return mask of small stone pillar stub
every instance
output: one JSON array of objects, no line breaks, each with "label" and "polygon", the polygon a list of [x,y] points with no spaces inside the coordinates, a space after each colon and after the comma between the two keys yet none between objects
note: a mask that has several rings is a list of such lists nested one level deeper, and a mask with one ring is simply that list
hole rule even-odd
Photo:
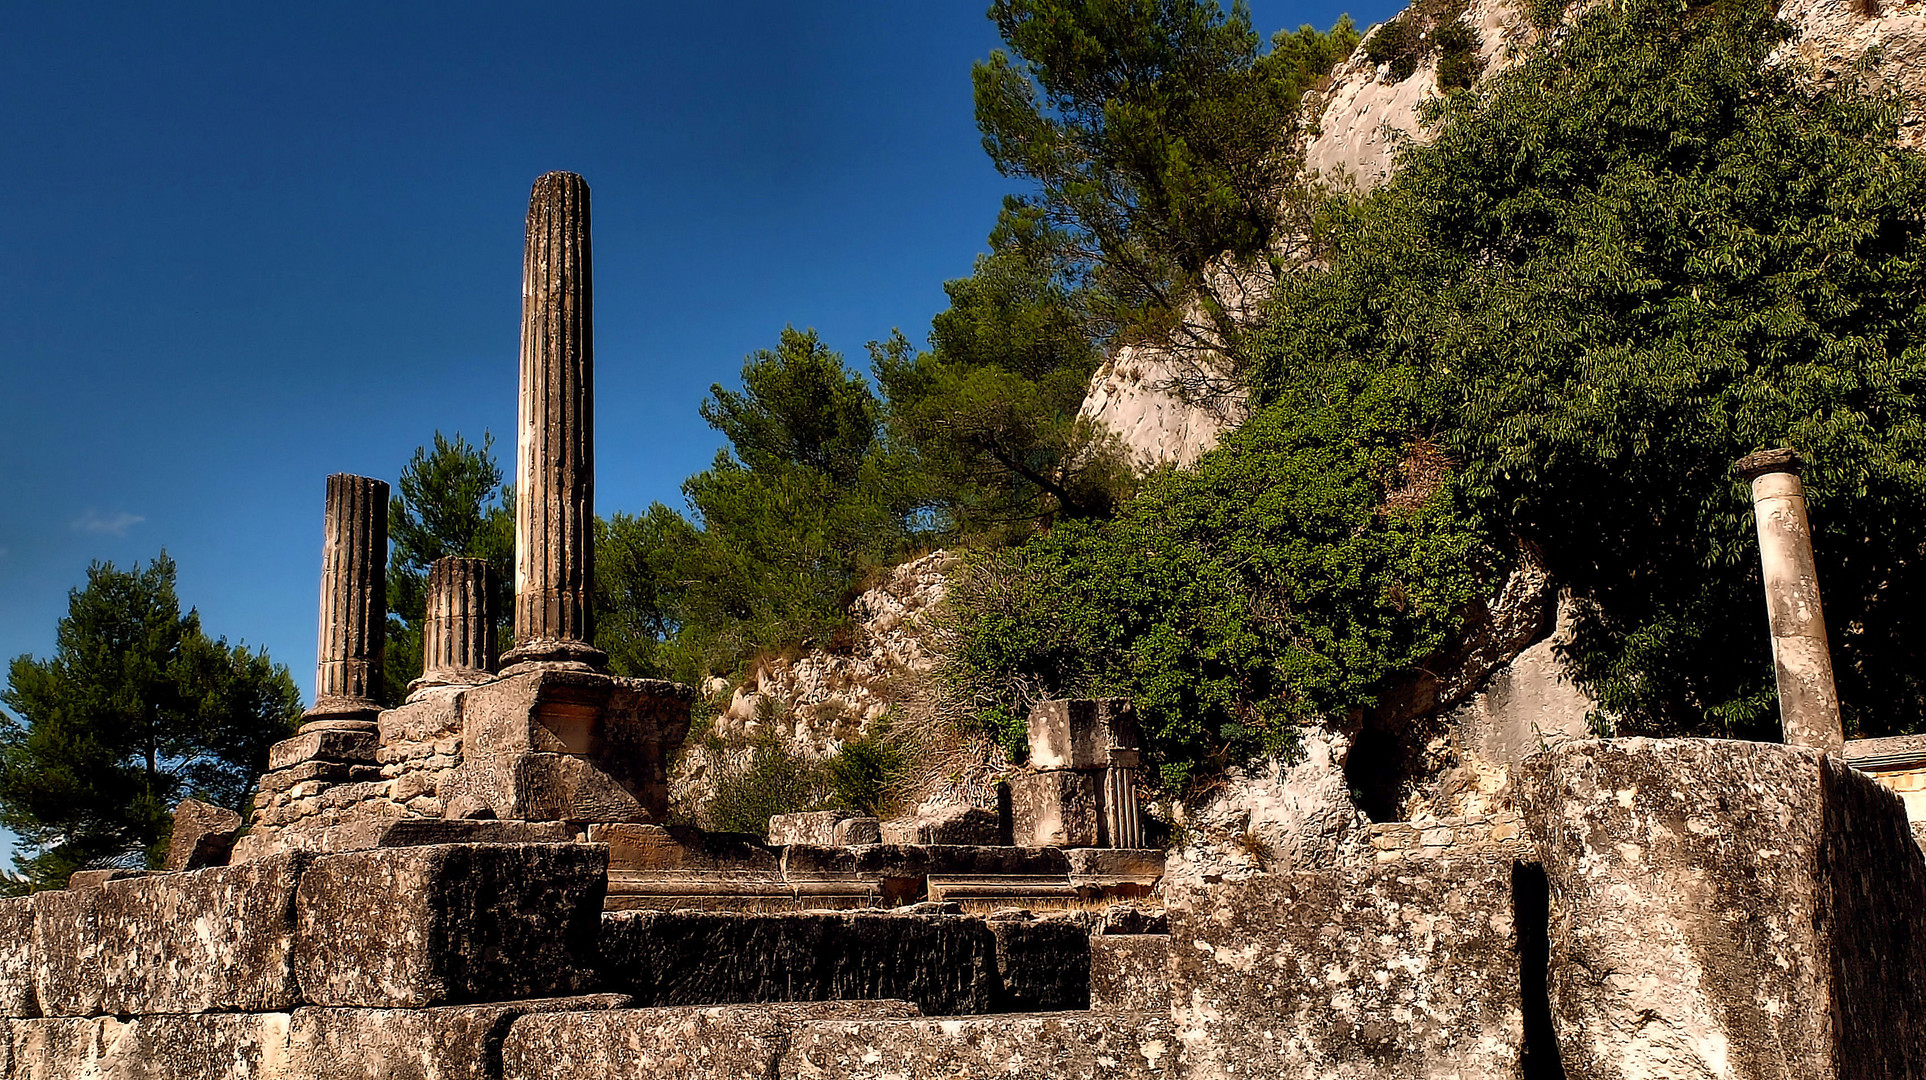
[{"label": "small stone pillar stub", "polygon": [[1122,699],[1062,699],[1039,702],[1029,716],[1030,769],[1012,778],[1013,839],[1020,844],[1037,846],[1138,848],[1145,842],[1134,775],[1140,764],[1139,733],[1131,701]]},{"label": "small stone pillar stub", "polygon": [[1751,484],[1785,743],[1837,752],[1843,751],[1844,733],[1816,574],[1810,527],[1800,474],[1804,462],[1796,451],[1782,448],[1762,451],[1740,459],[1734,469]]},{"label": "small stone pillar stub", "polygon": [[446,557],[431,563],[427,583],[422,676],[410,684],[410,693],[430,687],[472,685],[488,680],[497,654],[493,616],[489,603],[493,574],[485,559]]},{"label": "small stone pillar stub", "polygon": [[382,674],[387,608],[385,587],[389,485],[381,480],[337,473],[327,478],[317,649],[317,669],[314,706],[304,715],[303,732],[327,729],[374,730]]}]

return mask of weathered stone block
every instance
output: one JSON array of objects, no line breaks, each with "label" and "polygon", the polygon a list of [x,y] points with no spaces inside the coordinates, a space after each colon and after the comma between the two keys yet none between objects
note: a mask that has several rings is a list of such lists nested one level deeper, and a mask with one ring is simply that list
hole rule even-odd
[{"label": "weathered stone block", "polygon": [[[602,923],[603,982],[609,989],[632,994],[640,1005],[670,1006],[792,1001],[899,999],[915,1003],[926,1015],[989,1012],[998,1006],[998,940],[981,920],[957,916],[900,914],[879,912],[760,914],[685,911],[611,912]],[[1024,958],[1012,960],[1023,971]]]},{"label": "weathered stone block", "polygon": [[599,823],[588,826],[588,841],[609,846],[611,870],[633,871],[668,870],[778,870],[778,856],[753,837],[743,834],[710,833],[685,827],[630,823]]},{"label": "weathered stone block", "polygon": [[1089,937],[1089,1008],[1102,1012],[1141,1012],[1167,1015],[1171,1004],[1169,973],[1170,937],[1165,934],[1097,934]]},{"label": "weathered stone block", "polygon": [[[1101,769],[1113,764],[1112,748],[1134,749],[1140,746],[1138,727],[1132,703],[1127,699],[1059,699],[1040,702],[1033,707],[1029,717],[1030,766],[1040,770],[1067,769]],[[1137,763],[1133,758],[1121,763],[1133,766]]]},{"label": "weathered stone block", "polygon": [[291,962],[294,945],[293,899],[307,857],[290,853],[240,865],[109,882],[99,888],[37,894],[34,936],[36,994],[43,1014],[58,1017],[225,1011],[262,1012],[288,1008],[299,1000]]},{"label": "weathered stone block", "polygon": [[844,811],[815,811],[772,815],[768,827],[768,841],[771,846],[783,846],[791,844],[835,845],[835,825],[851,815]]},{"label": "weathered stone block", "polygon": [[219,1080],[242,1077],[263,1080],[323,1080],[318,1076],[290,1071],[287,1057],[290,1016],[284,1012],[140,1016],[129,1019],[112,1017],[17,1020],[10,1023],[12,1067],[5,1075],[17,1080]]},{"label": "weathered stone block", "polygon": [[1170,898],[1173,1014],[1189,1080],[1252,1076],[1452,1076],[1464,1080],[1512,1080],[1518,1075],[1524,1035],[1510,859],[1475,857],[1405,861],[1369,869],[1253,876],[1244,881],[1176,890]]},{"label": "weathered stone block", "polygon": [[231,810],[192,799],[184,799],[176,806],[164,869],[171,871],[194,870],[225,863],[232,849],[234,841],[243,823],[241,817]]},{"label": "weathered stone block", "polygon": [[577,837],[569,822],[561,821],[467,820],[421,817],[405,817],[396,820],[379,836],[376,846],[385,848],[463,843],[504,844],[549,844],[571,842]]},{"label": "weathered stone block", "polygon": [[1176,1041],[1166,1015],[1077,1013],[1072,1012],[947,1020],[814,1020],[797,1024],[771,1077],[849,1080],[1005,1080],[1014,1076],[1067,1080],[1131,1080],[1176,1077]]},{"label": "weathered stone block", "polygon": [[1014,839],[1021,845],[1075,848],[1093,848],[1101,842],[1102,820],[1099,803],[1099,790],[1102,774],[1098,772],[1055,770],[1021,772],[1011,778]]},{"label": "weathered stone block", "polygon": [[995,812],[969,806],[953,805],[923,810],[912,817],[882,823],[879,831],[884,844],[996,846],[1000,837],[999,821]]},{"label": "weathered stone block", "polygon": [[286,1071],[269,1075],[278,1080],[501,1080],[500,1046],[515,1019],[529,1014],[617,1009],[629,1003],[623,995],[583,996],[416,1009],[302,1008],[291,1014]]},{"label": "weathered stone block", "polygon": [[606,876],[607,849],[588,844],[458,845],[385,849],[318,858],[303,876],[294,905],[300,935],[294,958],[304,999],[318,1005],[396,1007],[565,995],[590,987]]},{"label": "weathered stone block", "polygon": [[846,819],[837,823],[834,830],[832,841],[836,846],[856,846],[877,844],[881,842],[880,819],[872,816],[859,816]]},{"label": "weathered stone block", "polygon": [[31,1018],[41,1016],[35,987],[36,955],[34,929],[36,895],[0,900],[0,1017]]},{"label": "weathered stone block", "polygon": [[323,729],[301,734],[276,743],[270,748],[268,766],[271,771],[286,769],[308,762],[323,761],[347,764],[374,764],[376,751],[380,744],[377,732],[362,730],[333,730]]},{"label": "weathered stone block", "polygon": [[415,691],[405,705],[380,713],[378,721],[381,744],[385,746],[404,743],[431,744],[439,740],[459,739],[462,733],[462,706],[467,689],[462,687],[433,687]]},{"label": "weathered stone block", "polygon": [[1072,881],[1081,884],[1101,884],[1136,883],[1148,886],[1156,883],[1164,872],[1166,857],[1162,849],[1093,848],[1073,848],[1064,852],[1068,865],[1068,873]]},{"label": "weathered stone block", "polygon": [[814,1074],[777,1072],[777,1064],[799,1022],[836,1018],[905,1018],[917,1015],[914,1007],[902,1002],[867,1001],[774,1005],[644,1009],[601,1012],[565,1012],[525,1016],[513,1022],[503,1046],[503,1080],[757,1080]]},{"label": "weathered stone block", "polygon": [[1893,1077],[1926,1075],[1926,886],[1926,867],[1896,796],[1817,749],[1724,740],[1627,739],[1565,743],[1526,759],[1519,796],[1547,875],[1550,894],[1550,997],[1567,1075],[1575,1079],[1643,1074],[1683,1077]]},{"label": "weathered stone block", "polygon": [[467,690],[461,704],[464,758],[449,794],[471,794],[483,800],[502,818],[619,822],[661,821],[667,814],[667,759],[687,734],[693,691],[677,683],[606,676],[587,671],[537,668]]},{"label": "weathered stone block", "polygon": [[1052,1011],[1090,1008],[1091,937],[1081,923],[1067,919],[993,918],[987,922],[995,938],[998,981],[996,1010],[1014,1012]]}]

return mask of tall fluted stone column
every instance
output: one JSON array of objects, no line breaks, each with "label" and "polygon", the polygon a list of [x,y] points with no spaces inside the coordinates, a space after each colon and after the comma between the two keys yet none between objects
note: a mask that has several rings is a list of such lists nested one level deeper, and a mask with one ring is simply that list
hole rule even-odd
[{"label": "tall fluted stone column", "polygon": [[385,590],[389,485],[381,480],[337,473],[327,479],[314,705],[304,716],[303,730],[374,730],[382,675],[387,603]]},{"label": "tall fluted stone column", "polygon": [[496,655],[494,623],[490,603],[492,574],[486,559],[447,557],[436,560],[430,567],[427,584],[424,635],[423,675],[409,686],[411,691],[439,686],[476,684],[490,678]]},{"label": "tall fluted stone column", "polygon": [[1795,450],[1772,449],[1749,455],[1736,463],[1736,471],[1751,483],[1785,743],[1836,752],[1843,752],[1843,728],[1817,580],[1807,510],[1800,475],[1803,462]]},{"label": "tall fluted stone column", "polygon": [[504,664],[545,663],[600,668],[607,656],[592,646],[593,497],[592,300],[589,191],[581,176],[553,171],[535,181],[527,219],[519,396],[514,646],[503,658]]}]

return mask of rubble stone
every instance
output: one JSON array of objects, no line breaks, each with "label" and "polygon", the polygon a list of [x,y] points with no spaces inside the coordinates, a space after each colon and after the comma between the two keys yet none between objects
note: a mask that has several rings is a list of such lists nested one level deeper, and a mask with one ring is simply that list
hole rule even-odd
[{"label": "rubble stone", "polygon": [[295,945],[293,900],[307,856],[289,853],[239,865],[111,882],[95,889],[42,893],[35,897],[35,988],[42,1013],[54,1017],[224,1011],[270,1011],[290,1007],[299,1000],[292,962]]},{"label": "rubble stone", "polygon": [[1521,779],[1520,804],[1545,866],[1551,900],[1549,995],[1567,1075],[1575,1080],[1632,1075],[1687,1077],[1843,1076],[1878,1078],[1926,1075],[1926,933],[1918,918],[1926,906],[1926,867],[1897,797],[1818,749],[1725,740],[1616,739],[1566,743],[1527,758]]},{"label": "rubble stone", "polygon": [[383,849],[317,858],[303,876],[294,905],[300,936],[294,959],[304,1000],[324,1006],[401,1007],[572,994],[589,987],[606,877],[607,849],[588,844],[450,845]]},{"label": "rubble stone", "polygon": [[1484,855],[1404,861],[1380,867],[1253,876],[1238,882],[1174,890],[1170,898],[1172,1010],[1189,1080],[1252,1076],[1451,1076],[1466,1080],[1514,1080],[1525,1047],[1518,953],[1513,913],[1513,861],[1502,856]]},{"label": "rubble stone", "polygon": [[191,799],[183,799],[173,813],[173,824],[164,869],[171,871],[195,870],[226,863],[237,835],[243,823],[239,815],[230,810]]}]

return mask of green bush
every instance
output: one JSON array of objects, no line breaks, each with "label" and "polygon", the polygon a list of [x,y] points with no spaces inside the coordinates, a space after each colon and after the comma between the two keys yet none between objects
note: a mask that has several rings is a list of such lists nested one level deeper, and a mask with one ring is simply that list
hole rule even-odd
[{"label": "green bush", "polygon": [[1196,769],[1292,746],[1299,724],[1369,705],[1389,674],[1418,664],[1450,635],[1493,557],[1477,524],[1463,513],[1448,473],[1409,485],[1406,466],[1414,457],[1408,389],[1361,373],[1354,383],[1328,379],[1257,414],[1190,470],[1161,472],[1111,523],[1066,522],[1020,547],[977,555],[953,590],[960,640],[949,673],[964,697],[978,702],[978,721],[1018,753],[1030,700],[1047,696],[1123,695],[1136,701],[1151,761],[1174,790]]},{"label": "green bush", "polygon": [[1477,93],[1441,100],[1428,144],[1407,149],[1397,175],[1366,198],[1335,206],[1321,234],[1321,264],[1288,278],[1270,306],[1264,393],[1285,401],[1360,367],[1413,389],[1416,417],[1462,463],[1461,488],[1470,505],[1541,549],[1551,569],[1581,600],[1575,669],[1625,731],[1777,736],[1772,673],[1747,490],[1730,465],[1748,451],[1785,444],[1804,450],[1822,587],[1848,725],[1866,735],[1913,729],[1926,713],[1926,560],[1919,523],[1926,518],[1926,218],[1926,162],[1895,144],[1895,103],[1850,86],[1823,92],[1787,63],[1766,63],[1791,32],[1756,1],[1690,8],[1666,0],[1631,0],[1588,10],[1553,47],[1540,46]]}]

